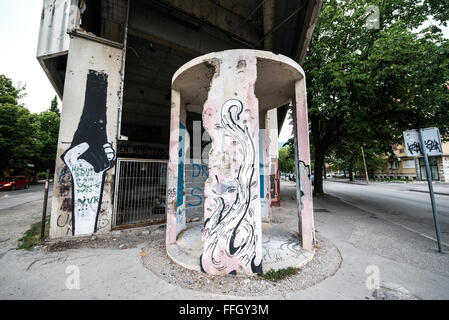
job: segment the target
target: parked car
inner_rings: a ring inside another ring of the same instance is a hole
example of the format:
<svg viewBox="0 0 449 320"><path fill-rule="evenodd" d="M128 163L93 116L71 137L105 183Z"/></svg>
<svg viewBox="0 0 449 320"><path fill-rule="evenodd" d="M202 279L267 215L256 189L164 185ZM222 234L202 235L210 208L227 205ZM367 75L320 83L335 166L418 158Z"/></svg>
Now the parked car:
<svg viewBox="0 0 449 320"><path fill-rule="evenodd" d="M30 185L30 179L24 176L10 176L8 177L1 177L0 180L0 190L14 190L24 188L24 189L28 189Z"/></svg>

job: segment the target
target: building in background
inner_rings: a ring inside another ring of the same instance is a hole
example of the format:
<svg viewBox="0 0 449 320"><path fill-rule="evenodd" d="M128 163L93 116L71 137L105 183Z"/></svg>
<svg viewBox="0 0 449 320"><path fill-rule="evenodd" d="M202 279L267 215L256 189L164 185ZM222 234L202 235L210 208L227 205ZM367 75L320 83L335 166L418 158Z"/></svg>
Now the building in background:
<svg viewBox="0 0 449 320"><path fill-rule="evenodd" d="M427 180L424 159L421 157L416 158L407 156L404 145L400 144L396 144L392 146L394 155L386 160L385 167L382 169L377 171L372 175L377 179L383 178L396 179L396 178L414 180ZM432 177L433 181L449 182L449 141L442 144L443 154L444 155L429 157Z"/></svg>

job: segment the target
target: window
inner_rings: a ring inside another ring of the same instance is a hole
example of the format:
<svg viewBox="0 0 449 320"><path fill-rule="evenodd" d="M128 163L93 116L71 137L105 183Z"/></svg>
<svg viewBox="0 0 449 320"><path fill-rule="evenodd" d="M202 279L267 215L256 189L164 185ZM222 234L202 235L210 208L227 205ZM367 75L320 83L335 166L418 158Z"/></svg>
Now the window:
<svg viewBox="0 0 449 320"><path fill-rule="evenodd" d="M390 163L390 169L395 170L397 170L399 166L398 161L396 160L392 161Z"/></svg>
<svg viewBox="0 0 449 320"><path fill-rule="evenodd" d="M437 181L439 180L439 176L437 162L437 158L435 157L429 157L429 162L432 179L433 181ZM421 177L422 180L427 180L425 162L423 158L422 157L419 161Z"/></svg>
<svg viewBox="0 0 449 320"><path fill-rule="evenodd" d="M404 160L403 163L403 168L406 169L411 169L415 168L415 161L412 159L407 159L409 160Z"/></svg>

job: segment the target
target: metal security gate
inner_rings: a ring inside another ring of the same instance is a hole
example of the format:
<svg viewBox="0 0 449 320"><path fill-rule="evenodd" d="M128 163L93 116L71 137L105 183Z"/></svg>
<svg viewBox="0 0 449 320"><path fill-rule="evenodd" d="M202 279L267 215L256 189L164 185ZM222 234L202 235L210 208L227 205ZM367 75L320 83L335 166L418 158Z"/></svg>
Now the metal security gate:
<svg viewBox="0 0 449 320"><path fill-rule="evenodd" d="M115 217L113 227L117 229L134 226L165 222L166 214L166 190L167 168L167 160L128 159L120 158L117 161L117 165L115 189L115 203L114 207Z"/></svg>

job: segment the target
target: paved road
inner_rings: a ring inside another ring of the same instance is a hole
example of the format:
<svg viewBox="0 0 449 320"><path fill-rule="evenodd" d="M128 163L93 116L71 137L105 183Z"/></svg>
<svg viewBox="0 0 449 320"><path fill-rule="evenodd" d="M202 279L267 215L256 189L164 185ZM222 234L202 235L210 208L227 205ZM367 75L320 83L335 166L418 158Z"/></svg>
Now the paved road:
<svg viewBox="0 0 449 320"><path fill-rule="evenodd" d="M366 185L337 182L328 180L324 182L323 188L325 193L335 196L348 203L384 219L394 224L401 226L422 236L436 240L435 230L429 194L425 192L428 185L424 184L413 183L403 184L374 184ZM448 251L449 247L449 184L441 184L435 184L435 191L442 193L435 196L439 216L442 239Z"/></svg>
<svg viewBox="0 0 449 320"><path fill-rule="evenodd" d="M12 191L0 191L0 210L8 208L27 203L33 201L39 200L44 198L44 184L39 184L35 185L31 185L29 189L23 189ZM49 196L50 198L52 195L53 187L50 183Z"/></svg>

